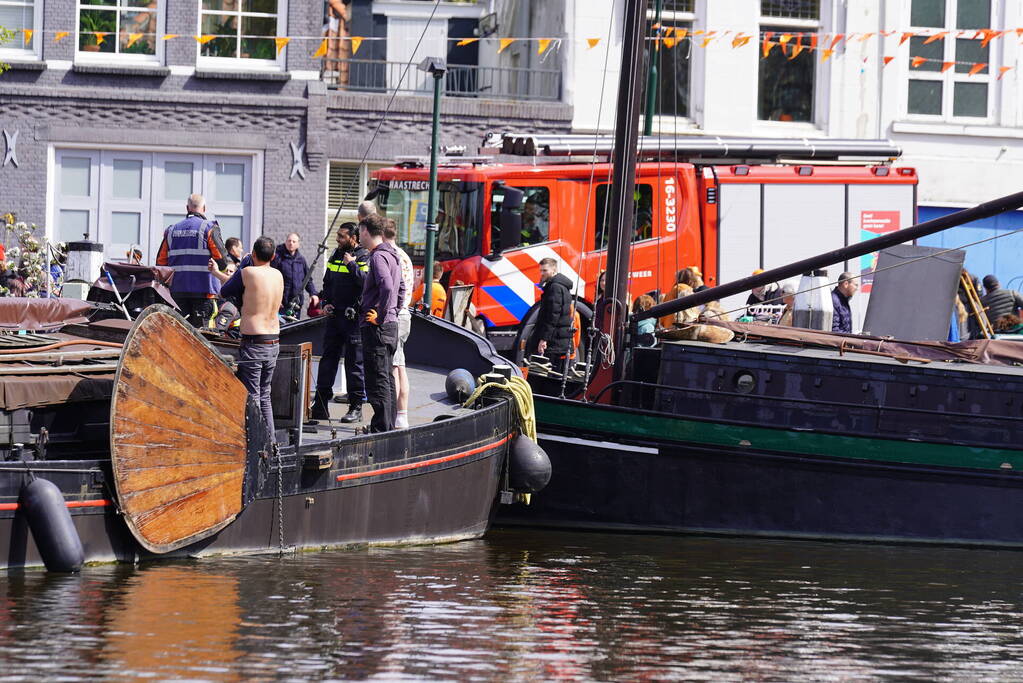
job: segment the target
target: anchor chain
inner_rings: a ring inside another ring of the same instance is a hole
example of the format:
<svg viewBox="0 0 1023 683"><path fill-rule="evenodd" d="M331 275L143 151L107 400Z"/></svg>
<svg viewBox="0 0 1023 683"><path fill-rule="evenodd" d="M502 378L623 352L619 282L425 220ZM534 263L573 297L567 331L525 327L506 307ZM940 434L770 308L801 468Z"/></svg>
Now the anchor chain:
<svg viewBox="0 0 1023 683"><path fill-rule="evenodd" d="M285 549L284 532L283 491L283 472L282 457L278 443L275 441L272 447L275 457L277 465L277 498L278 520L279 554L283 555Z"/></svg>

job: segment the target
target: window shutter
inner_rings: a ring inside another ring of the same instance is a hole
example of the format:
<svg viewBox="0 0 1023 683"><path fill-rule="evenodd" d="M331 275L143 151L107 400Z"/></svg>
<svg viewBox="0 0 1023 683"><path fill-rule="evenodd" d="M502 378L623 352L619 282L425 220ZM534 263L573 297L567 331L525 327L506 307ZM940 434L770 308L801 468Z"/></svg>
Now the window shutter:
<svg viewBox="0 0 1023 683"><path fill-rule="evenodd" d="M340 206L344 212L355 212L362 198L365 189L360 166L356 164L346 164L332 163L330 167L328 197L329 221Z"/></svg>

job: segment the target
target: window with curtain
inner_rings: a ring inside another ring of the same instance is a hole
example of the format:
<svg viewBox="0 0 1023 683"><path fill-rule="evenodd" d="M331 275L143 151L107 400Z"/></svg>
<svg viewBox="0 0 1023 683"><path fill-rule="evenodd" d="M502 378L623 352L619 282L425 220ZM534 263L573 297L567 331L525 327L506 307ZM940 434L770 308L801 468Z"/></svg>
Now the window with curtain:
<svg viewBox="0 0 1023 683"><path fill-rule="evenodd" d="M758 116L760 120L795 122L813 122L816 78L816 53L809 49L811 36L820 30L820 0L761 0L761 43L767 39L777 43L766 57L761 56L759 66L758 93Z"/></svg>
<svg viewBox="0 0 1023 683"><path fill-rule="evenodd" d="M104 55L131 55L153 58L157 57L160 28L159 23L161 6L159 0L78 0L78 54L94 53Z"/></svg>
<svg viewBox="0 0 1023 683"><path fill-rule="evenodd" d="M26 41L24 30L35 31L36 0L0 0L0 26L15 32L12 40L0 46L0 51L30 51L34 43Z"/></svg>

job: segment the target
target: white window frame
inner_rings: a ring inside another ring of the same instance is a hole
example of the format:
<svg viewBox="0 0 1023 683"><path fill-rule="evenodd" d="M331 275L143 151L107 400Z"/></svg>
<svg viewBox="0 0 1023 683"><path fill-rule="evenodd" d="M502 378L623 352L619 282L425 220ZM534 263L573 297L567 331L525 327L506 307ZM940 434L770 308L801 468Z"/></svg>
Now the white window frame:
<svg viewBox="0 0 1023 683"><path fill-rule="evenodd" d="M957 73L955 65L944 73L937 71L922 71L911 67L910 47L911 39L903 44L899 61L901 65L901 113L905 120L923 122L943 122L960 124L987 125L995 124L997 119L999 92L997 76L1001 63L1000 56L1001 39L995 39L988 43L988 66L986 74L981 73L971 76L967 73ZM955 82L982 83L988 85L987 113L985 117L953 116ZM908 30L920 36L933 34L942 31L949 31L941 41L943 49L943 62L955 61L956 39L971 39L978 32L974 29L963 29L963 36L958 36L960 29L955 29L957 3L965 0L945 0L945 27L939 28L910 26ZM943 82L941 113L937 115L909 113L909 80L930 80ZM999 0L993 0L990 4L990 27L996 30L1001 22ZM904 4L903 25L909 26L911 19L911 0Z"/></svg>
<svg viewBox="0 0 1023 683"><path fill-rule="evenodd" d="M760 58L758 52L757 75L758 89L753 103L754 107L753 113L754 125L758 129L776 132L780 128L791 133L798 132L815 132L826 129L827 121L832 60L822 63L817 55L811 54L814 64L814 90L812 100L812 113L810 121L775 121L759 119L759 78ZM777 39L779 28L796 33L826 33L829 26L834 24L832 13L832 3L827 0L819 0L819 18L815 20L779 17L759 14L756 35L758 43L762 41L762 35L766 27L773 27ZM758 7L762 4L757 0Z"/></svg>
<svg viewBox="0 0 1023 683"><path fill-rule="evenodd" d="M41 29L43 13L42 8L44 0L26 0L32 3L33 13L33 36L29 48L16 48L8 46L0 46L0 59L25 60L23 59L38 60L41 56L41 47L44 37ZM11 6L24 6L27 2L16 0L0 0L0 4Z"/></svg>
<svg viewBox="0 0 1023 683"><path fill-rule="evenodd" d="M158 65L163 64L165 51L165 42L163 38L165 31L165 17L168 0L159 0L155 11L157 23L154 54L150 55L118 52L110 53L85 51L80 48L81 40L81 10L115 10L119 26L121 13L127 11L138 11L143 8L83 4L82 0L76 0L75 23L75 62L80 63L118 63L131 64ZM114 40L116 45L119 38L119 31L114 31L104 40Z"/></svg>
<svg viewBox="0 0 1023 683"><path fill-rule="evenodd" d="M284 46L273 60L266 60L238 57L214 57L202 55L203 44L197 44L196 61L196 66L221 70L286 71L288 46ZM277 29L275 37L284 37L288 35L288 0L278 0L277 17ZM198 0L198 22L196 35L202 35L202 23L204 14L224 14L224 12L202 9L202 0ZM243 13L239 10L227 14L238 14L240 19ZM239 19L239 32L241 29L241 23Z"/></svg>
<svg viewBox="0 0 1023 683"><path fill-rule="evenodd" d="M330 195L330 184L331 170L335 167L340 166L355 168L359 176L357 194L354 198L354 204L357 208L358 204L362 202L368 191L368 186L373 172L380 169L391 167L394 163L369 161L363 164L360 160L333 159L328 162L328 174L324 197L325 215L325 229L330 227L331 222L337 210L337 205L332 205ZM338 221L334 226L335 230L341 222L357 220L357 209L342 209Z"/></svg>
<svg viewBox="0 0 1023 683"><path fill-rule="evenodd" d="M697 50L691 48L683 42L679 42L670 50L686 50L690 52L689 69L689 113L677 117L665 114L656 114L653 118L653 129L664 134L671 133L677 130L683 131L695 128L693 113L695 106L694 72L696 63ZM661 17L662 24L668 23L689 23L687 41L695 40L692 34L697 28L697 2L693 1L694 12L686 12L663 10ZM652 9L648 9L647 14L648 20L653 21L657 13Z"/></svg>

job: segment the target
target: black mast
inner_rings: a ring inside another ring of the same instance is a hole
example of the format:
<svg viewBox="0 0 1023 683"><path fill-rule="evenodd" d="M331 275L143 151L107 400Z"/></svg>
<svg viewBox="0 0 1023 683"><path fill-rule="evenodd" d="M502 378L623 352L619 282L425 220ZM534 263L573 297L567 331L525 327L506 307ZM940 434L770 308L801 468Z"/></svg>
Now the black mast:
<svg viewBox="0 0 1023 683"><path fill-rule="evenodd" d="M601 324L601 331L611 336L615 349L623 348L628 306L628 272L634 209L634 197L640 112L641 76L644 45L642 30L645 20L647 0L625 0L624 25L624 36L617 106L616 126L612 156L613 169L611 203L608 214L607 279L601 311L597 312Z"/></svg>

